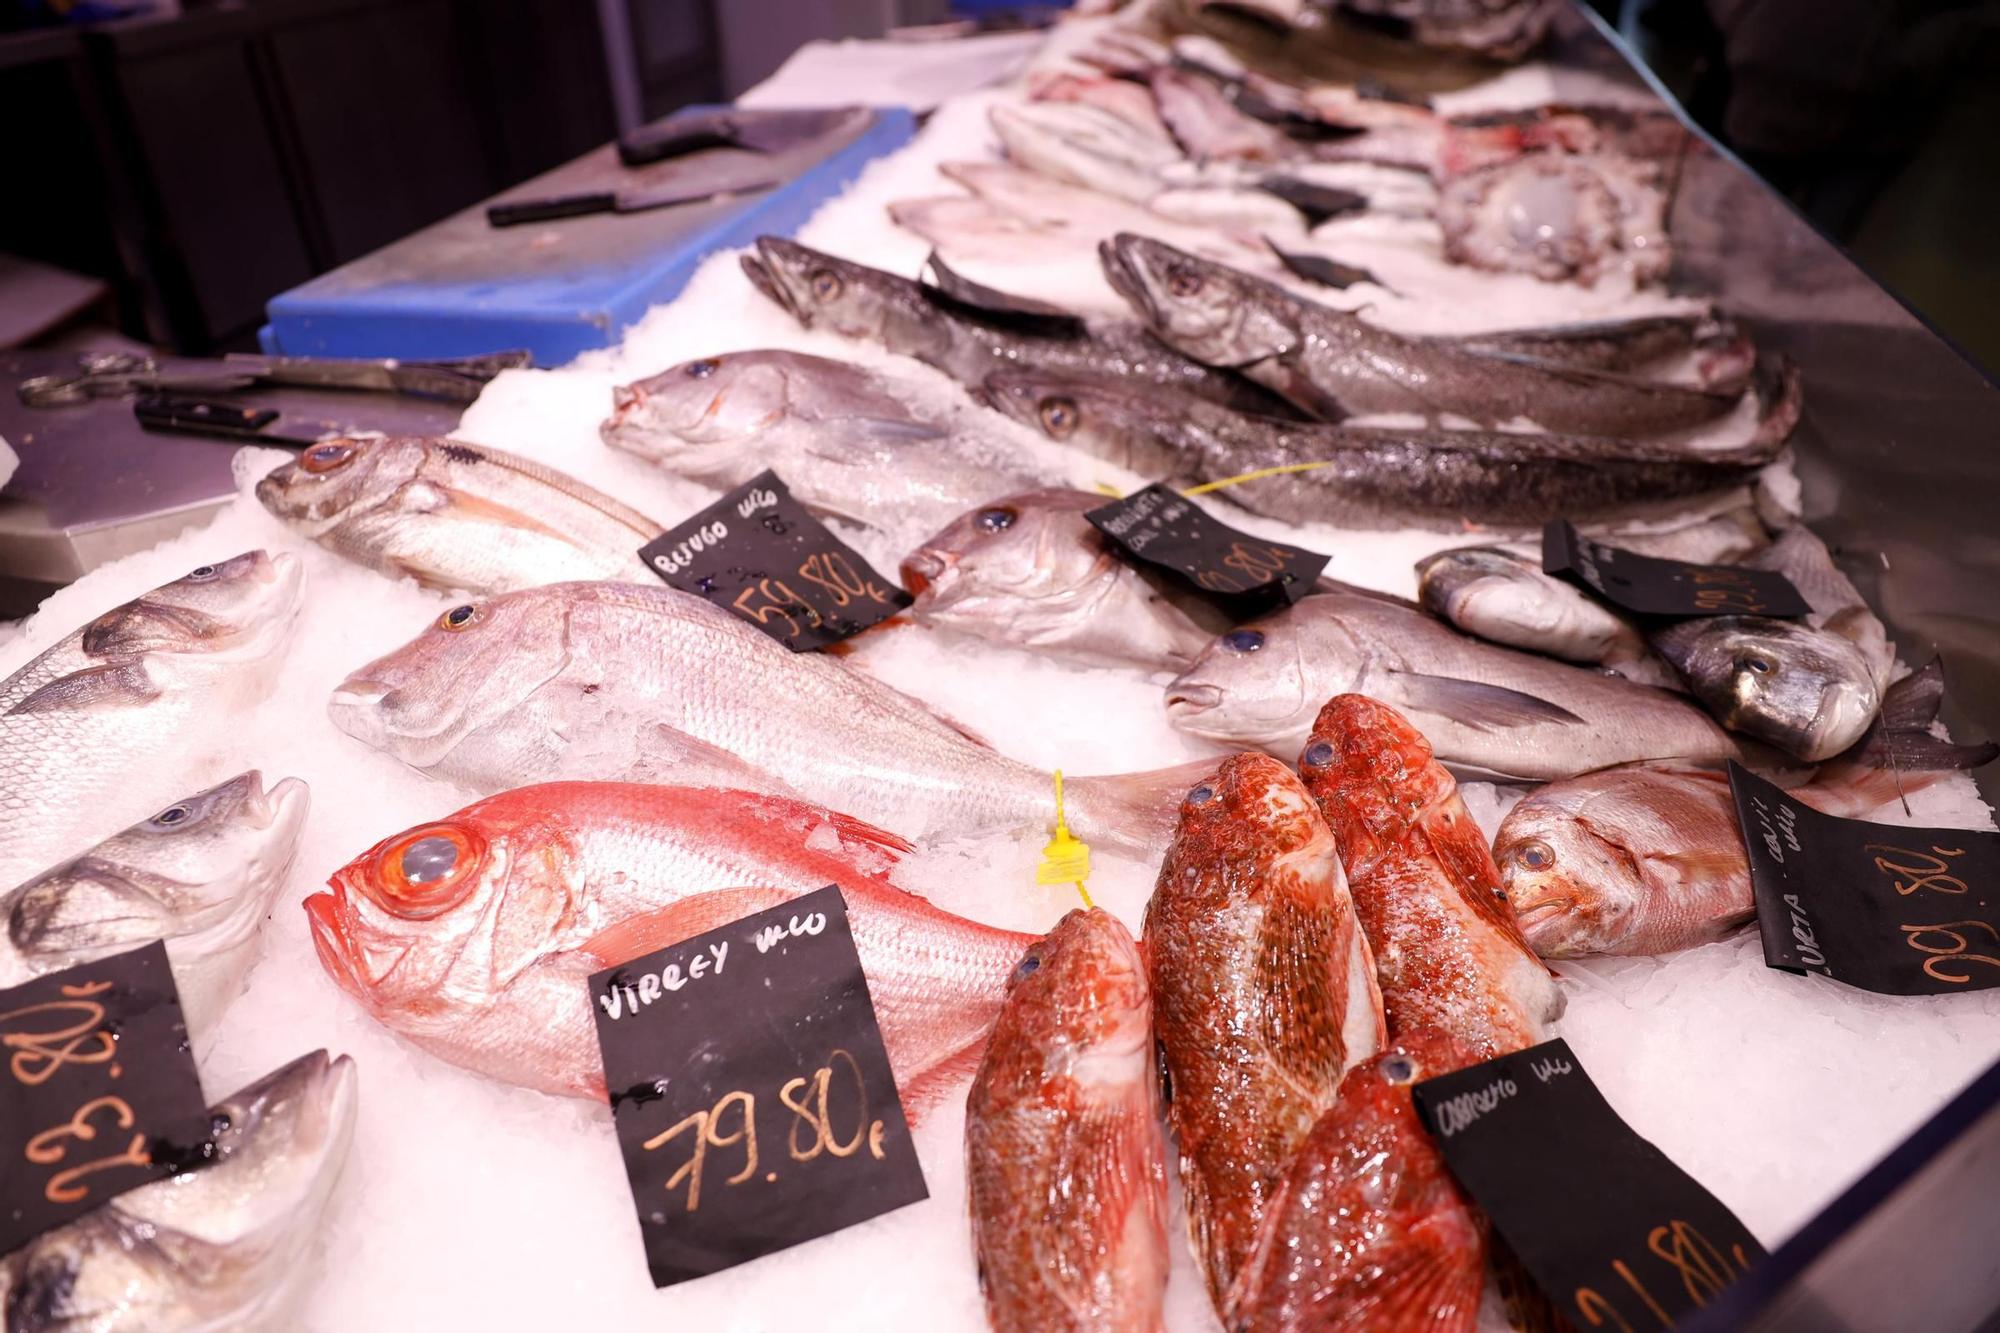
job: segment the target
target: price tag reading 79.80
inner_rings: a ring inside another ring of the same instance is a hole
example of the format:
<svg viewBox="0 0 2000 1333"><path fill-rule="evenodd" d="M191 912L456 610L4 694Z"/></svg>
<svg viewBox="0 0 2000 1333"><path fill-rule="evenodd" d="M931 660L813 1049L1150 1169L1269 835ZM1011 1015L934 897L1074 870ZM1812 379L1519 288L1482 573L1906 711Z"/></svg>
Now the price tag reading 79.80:
<svg viewBox="0 0 2000 1333"><path fill-rule="evenodd" d="M799 504L776 474L768 470L641 549L640 558L673 588L698 595L742 618L795 651L809 651L843 640L911 605L911 597L840 540Z"/></svg>

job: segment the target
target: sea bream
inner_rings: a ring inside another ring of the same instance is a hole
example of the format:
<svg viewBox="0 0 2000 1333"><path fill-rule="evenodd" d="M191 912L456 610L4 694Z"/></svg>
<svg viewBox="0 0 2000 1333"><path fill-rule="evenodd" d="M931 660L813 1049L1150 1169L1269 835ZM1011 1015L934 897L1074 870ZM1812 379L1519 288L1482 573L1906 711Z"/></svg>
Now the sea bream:
<svg viewBox="0 0 2000 1333"><path fill-rule="evenodd" d="M1168 1094L1167 1114L1178 1152L1193 1252L1223 1326L1236 1327L1257 1236L1290 1162L1351 1068L1373 1055L1383 1044L1383 1013L1372 960L1331 833L1307 791L1282 763L1248 752L1226 758L1186 794L1174 842L1164 859L1144 920L1157 1036Z"/></svg>
<svg viewBox="0 0 2000 1333"><path fill-rule="evenodd" d="M284 779L266 791L254 770L180 801L0 895L0 988L17 986L32 978L164 940L188 1028L198 1043L207 1042L223 1010L239 991L258 950L259 931L296 852L308 805L307 788L297 779Z"/></svg>
<svg viewBox="0 0 2000 1333"><path fill-rule="evenodd" d="M599 428L605 443L653 462L670 473L725 491L739 486L773 468L807 508L860 524L905 523L934 527L983 500L1051 481L1021 459L1019 448L982 426L977 411L918 406L923 390L859 365L786 350L764 349L699 358L614 390L614 411Z"/></svg>
<svg viewBox="0 0 2000 1333"><path fill-rule="evenodd" d="M1072 911L1017 963L967 1103L965 1146L967 1189L981 1291L994 1333L1160 1333L1168 1269L1166 1151L1160 1127L1149 988L1141 952L1124 926L1102 909Z"/></svg>
<svg viewBox="0 0 2000 1333"><path fill-rule="evenodd" d="M430 588L498 593L559 580L649 577L637 549L664 531L657 523L583 483L538 463L486 447L445 438L388 437L326 440L311 446L257 483L257 498L270 512L307 537L348 559L393 577L411 577Z"/></svg>
<svg viewBox="0 0 2000 1333"><path fill-rule="evenodd" d="M10 885L171 800L186 769L175 766L240 714L263 699L274 682L302 600L303 571L296 556L253 551L204 566L100 615L0 681L0 884Z"/></svg>
<svg viewBox="0 0 2000 1333"><path fill-rule="evenodd" d="M655 585L569 582L453 607L408 644L354 672L333 694L329 713L340 729L418 768L476 791L494 792L532 782L580 779L728 786L802 796L911 837L946 837L1050 825L1055 809L1048 774L1006 757L915 699L821 653L793 653L743 620L701 599ZM1187 771L1067 779L1067 817L1081 838L1142 852L1164 843Z"/></svg>
<svg viewBox="0 0 2000 1333"><path fill-rule="evenodd" d="M1261 746L1281 755L1298 753L1324 700L1341 693L1367 693L1411 715L1443 761L1466 773L1509 780L1547 781L1620 763L1667 758L1720 764L1726 758L1759 759L1686 698L1611 675L1470 638L1405 601L1352 589L1326 590L1218 636L1188 670L1167 687L1168 719L1182 731L1224 743Z"/></svg>
<svg viewBox="0 0 2000 1333"><path fill-rule="evenodd" d="M966 512L902 561L901 581L916 597L910 612L918 622L1084 664L1130 666L1152 671L1178 671L1198 653L1214 631L1191 617L1201 610L1172 595L1117 555L1108 538L1083 516L1107 503L1105 495L1054 488L1006 496Z"/></svg>
<svg viewBox="0 0 2000 1333"><path fill-rule="evenodd" d="M320 959L329 976L384 1025L435 1056L484 1075L550 1093L602 1099L607 1092L587 985L589 976L833 883L842 894L897 1084L908 1103L934 1101L935 1085L968 1071L1002 1000L1006 979L1034 937L962 920L888 884L887 875L909 844L857 820L797 801L732 791L611 783L563 783L521 788L391 836L357 856L304 904ZM726 948L690 959L683 975L694 985L708 969L729 966Z"/></svg>
<svg viewBox="0 0 2000 1333"><path fill-rule="evenodd" d="M1303 300L1277 284L1189 254L1142 235L1123 234L1102 251L1106 275L1154 335L1179 352L1213 368L1238 370L1314 416L1330 420L1379 413L1416 413L1435 425L1449 415L1490 426L1525 418L1548 431L1601 436L1642 436L1697 427L1732 411L1740 394L1475 351L1433 340L1407 338L1376 326L1357 315Z"/></svg>
<svg viewBox="0 0 2000 1333"><path fill-rule="evenodd" d="M325 1208L345 1162L357 1112L357 1078L352 1060L318 1051L301 1057L211 1107L209 1161L199 1169L129 1190L67 1225L43 1233L0 1260L0 1304L10 1333L274 1333L301 1327L296 1303L319 1266L313 1260Z"/></svg>

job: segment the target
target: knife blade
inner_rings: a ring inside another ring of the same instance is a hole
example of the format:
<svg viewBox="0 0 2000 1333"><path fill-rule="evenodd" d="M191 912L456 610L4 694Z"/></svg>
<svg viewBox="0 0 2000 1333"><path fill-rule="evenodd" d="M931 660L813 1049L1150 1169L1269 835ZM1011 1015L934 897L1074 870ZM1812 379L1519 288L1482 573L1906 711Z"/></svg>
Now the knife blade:
<svg viewBox="0 0 2000 1333"><path fill-rule="evenodd" d="M703 168L693 163L667 183L641 188L587 192L496 202L485 209L489 226L504 227L598 213L623 214L712 199L723 194L744 193L770 188L781 182L781 173L767 163L751 162L736 166Z"/></svg>

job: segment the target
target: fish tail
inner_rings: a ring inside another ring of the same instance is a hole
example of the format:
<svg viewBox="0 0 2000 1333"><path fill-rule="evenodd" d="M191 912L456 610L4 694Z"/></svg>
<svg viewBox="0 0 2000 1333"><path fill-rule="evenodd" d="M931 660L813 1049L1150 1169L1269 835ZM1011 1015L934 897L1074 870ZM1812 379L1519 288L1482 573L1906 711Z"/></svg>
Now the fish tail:
<svg viewBox="0 0 2000 1333"><path fill-rule="evenodd" d="M1961 746L1931 734L1944 695L1945 681L1942 660L1934 657L1928 664L1888 687L1877 719L1860 741L1840 758L1844 763L1866 769L1932 771L1972 769L2000 757L2000 746L1992 742Z"/></svg>
<svg viewBox="0 0 2000 1333"><path fill-rule="evenodd" d="M1207 758L1169 767L1132 773L1066 779L1066 816L1075 834L1085 841L1145 855L1160 853L1172 839L1179 806L1188 789L1213 772L1217 761Z"/></svg>

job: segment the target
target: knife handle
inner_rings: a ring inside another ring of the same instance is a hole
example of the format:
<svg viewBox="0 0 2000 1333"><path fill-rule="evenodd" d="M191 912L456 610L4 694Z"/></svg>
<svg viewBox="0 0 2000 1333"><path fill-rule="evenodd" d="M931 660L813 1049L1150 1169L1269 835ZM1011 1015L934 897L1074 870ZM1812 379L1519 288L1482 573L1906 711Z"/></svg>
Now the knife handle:
<svg viewBox="0 0 2000 1333"><path fill-rule="evenodd" d="M490 204L486 210L487 220L492 227L504 227L617 210L617 196L611 192L594 192Z"/></svg>

